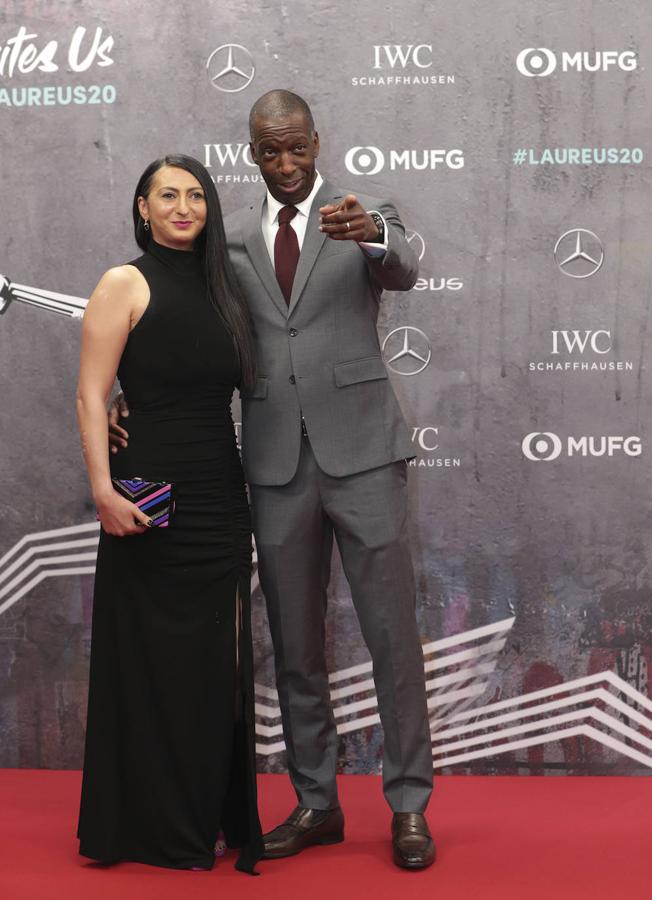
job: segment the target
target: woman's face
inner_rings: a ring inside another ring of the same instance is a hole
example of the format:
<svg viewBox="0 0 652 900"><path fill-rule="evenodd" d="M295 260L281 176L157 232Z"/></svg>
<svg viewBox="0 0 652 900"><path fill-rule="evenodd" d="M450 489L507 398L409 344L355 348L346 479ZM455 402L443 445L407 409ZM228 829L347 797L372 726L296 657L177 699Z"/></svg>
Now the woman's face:
<svg viewBox="0 0 652 900"><path fill-rule="evenodd" d="M141 217L150 224L152 236L157 243L175 249L190 250L194 242L205 226L207 214L206 198L199 182L189 171L171 166L165 166L156 171L148 198L138 197L138 203Z"/></svg>

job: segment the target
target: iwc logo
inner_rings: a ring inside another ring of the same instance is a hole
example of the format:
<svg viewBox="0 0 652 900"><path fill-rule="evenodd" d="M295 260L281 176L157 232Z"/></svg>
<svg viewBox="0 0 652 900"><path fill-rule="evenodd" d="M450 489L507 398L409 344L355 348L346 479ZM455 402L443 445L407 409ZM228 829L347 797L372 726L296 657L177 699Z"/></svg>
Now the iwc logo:
<svg viewBox="0 0 652 900"><path fill-rule="evenodd" d="M416 456L409 460L409 466L417 468L428 468L445 469L461 467L461 457L439 456L440 446L440 430L437 426L429 425L425 426L413 426L411 438L415 449Z"/></svg>
<svg viewBox="0 0 652 900"><path fill-rule="evenodd" d="M438 71L433 52L433 45L429 43L411 43L409 44L386 44L373 46L373 60L370 71L354 75L351 79L351 86L356 87L374 87L395 89L403 85L430 87L455 84L455 75Z"/></svg>
<svg viewBox="0 0 652 900"><path fill-rule="evenodd" d="M206 65L211 83L215 88L223 92L233 93L241 91L247 88L253 80L255 75L255 67L252 56L248 49L241 45L232 43L228 43L217 47L208 58Z"/></svg>
<svg viewBox="0 0 652 900"><path fill-rule="evenodd" d="M432 354L431 346L428 338L424 332L412 326L402 326L391 331L386 337L382 346L383 357L388 367L397 374L408 376L417 375L425 369L430 362Z"/></svg>
<svg viewBox="0 0 652 900"><path fill-rule="evenodd" d="M223 183L249 183L262 182L262 177L251 156L249 144L242 142L226 142L222 143L204 143L204 164L207 169L214 169L211 178L216 184Z"/></svg>
<svg viewBox="0 0 652 900"><path fill-rule="evenodd" d="M605 329L552 329L551 334L552 340L550 354L554 359L530 361L528 365L529 371L543 373L555 372L574 373L600 373L613 371L632 372L634 367L633 361L616 359L613 355L612 331Z"/></svg>
<svg viewBox="0 0 652 900"><path fill-rule="evenodd" d="M604 260L604 253L601 241L595 233L583 228L573 228L562 234L556 243L553 252L554 258L560 270L567 276L580 279L592 276L601 268Z"/></svg>

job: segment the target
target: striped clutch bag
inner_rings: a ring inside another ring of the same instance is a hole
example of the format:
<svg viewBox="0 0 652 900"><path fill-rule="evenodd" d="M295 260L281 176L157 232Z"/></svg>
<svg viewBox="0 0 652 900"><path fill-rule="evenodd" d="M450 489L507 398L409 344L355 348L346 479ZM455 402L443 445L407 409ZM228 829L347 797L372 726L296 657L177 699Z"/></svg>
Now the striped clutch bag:
<svg viewBox="0 0 652 900"><path fill-rule="evenodd" d="M169 527L175 509L174 484L169 482L158 482L148 481L138 476L130 479L112 478L113 487L124 497L136 505L152 519L152 527Z"/></svg>

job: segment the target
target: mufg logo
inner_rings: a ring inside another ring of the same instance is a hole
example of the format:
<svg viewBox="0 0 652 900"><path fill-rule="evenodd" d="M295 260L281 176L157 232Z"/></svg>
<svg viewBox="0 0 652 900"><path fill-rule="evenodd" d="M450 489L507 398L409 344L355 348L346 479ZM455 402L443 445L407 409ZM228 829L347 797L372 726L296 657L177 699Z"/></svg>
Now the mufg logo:
<svg viewBox="0 0 652 900"><path fill-rule="evenodd" d="M531 48L523 49L516 57L516 65L519 72L523 75L529 77L542 77L550 75L558 69L563 72L575 71L580 72L604 72L617 68L623 71L634 71L637 67L638 63L636 54L632 51L580 51L556 53L546 48Z"/></svg>
<svg viewBox="0 0 652 900"><path fill-rule="evenodd" d="M600 457L604 456L612 457L619 452L631 457L641 456L642 451L642 444L639 436L585 436L577 437L569 436L565 441L554 433L546 432L534 432L525 436L522 442L522 451L525 457L532 461L552 461L562 456Z"/></svg>
<svg viewBox="0 0 652 900"><path fill-rule="evenodd" d="M375 175L387 168L392 171L399 169L406 170L434 170L439 167L445 166L452 169L461 169L464 165L464 155L460 149L447 150L442 149L392 150L385 152L374 146L357 146L348 150L345 156L345 164L348 171L356 175Z"/></svg>

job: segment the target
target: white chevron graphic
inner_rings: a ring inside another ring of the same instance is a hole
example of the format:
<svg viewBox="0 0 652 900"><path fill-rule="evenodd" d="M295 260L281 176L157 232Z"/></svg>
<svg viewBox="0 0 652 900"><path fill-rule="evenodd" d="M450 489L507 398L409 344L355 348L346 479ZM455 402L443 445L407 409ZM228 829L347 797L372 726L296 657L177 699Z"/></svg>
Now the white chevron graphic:
<svg viewBox="0 0 652 900"><path fill-rule="evenodd" d="M15 544L13 548L0 559L0 616L46 578L94 573L100 527L98 523L89 523L34 533L25 536Z"/></svg>
<svg viewBox="0 0 652 900"><path fill-rule="evenodd" d="M516 620L512 617L492 624L428 643L423 646L425 675L429 709L445 712L452 707L459 710L462 704L475 701L486 689L489 676L495 670L499 655ZM353 732L380 723L374 684L372 677L372 665L370 661L329 674L331 695L338 734ZM281 716L277 692L256 683L255 688L258 698L255 707L257 717L256 734L261 741L256 744L257 753L269 756L285 749L282 733Z"/></svg>
<svg viewBox="0 0 652 900"><path fill-rule="evenodd" d="M583 735L652 769L652 701L610 670L469 710L457 711L444 719L432 719L434 768L440 768Z"/></svg>
<svg viewBox="0 0 652 900"><path fill-rule="evenodd" d="M94 575L100 528L99 523L94 522L29 534L23 537L0 560L0 616L9 609L40 583L48 578L76 575ZM256 564L256 555L254 549L254 568L252 574L251 591L259 585Z"/></svg>
<svg viewBox="0 0 652 900"><path fill-rule="evenodd" d="M433 739L433 764L436 769L470 762L578 736L585 736L652 769L652 701L613 672L606 671L482 706L474 706L485 691L514 622L514 617L423 645L424 665ZM47 578L94 574L100 523L95 522L27 534L0 559L0 616ZM338 734L346 734L380 723L370 661L331 673L329 678ZM277 692L265 685L255 684L257 752L265 757L285 749ZM258 575L254 564L252 591L258 586Z"/></svg>
<svg viewBox="0 0 652 900"><path fill-rule="evenodd" d="M93 522L26 535L0 559L0 616L47 578L94 574L100 523ZM485 691L489 675L493 672L514 620L510 618L497 623L426 644L423 648L429 707L445 712L451 708L461 709L464 703L472 702ZM329 677L338 733L349 733L378 723L377 702L372 674L372 665L370 661L332 673ZM276 691L256 683L257 750L261 755L270 755L284 749L280 710ZM252 591L258 586L258 575L254 564Z"/></svg>

